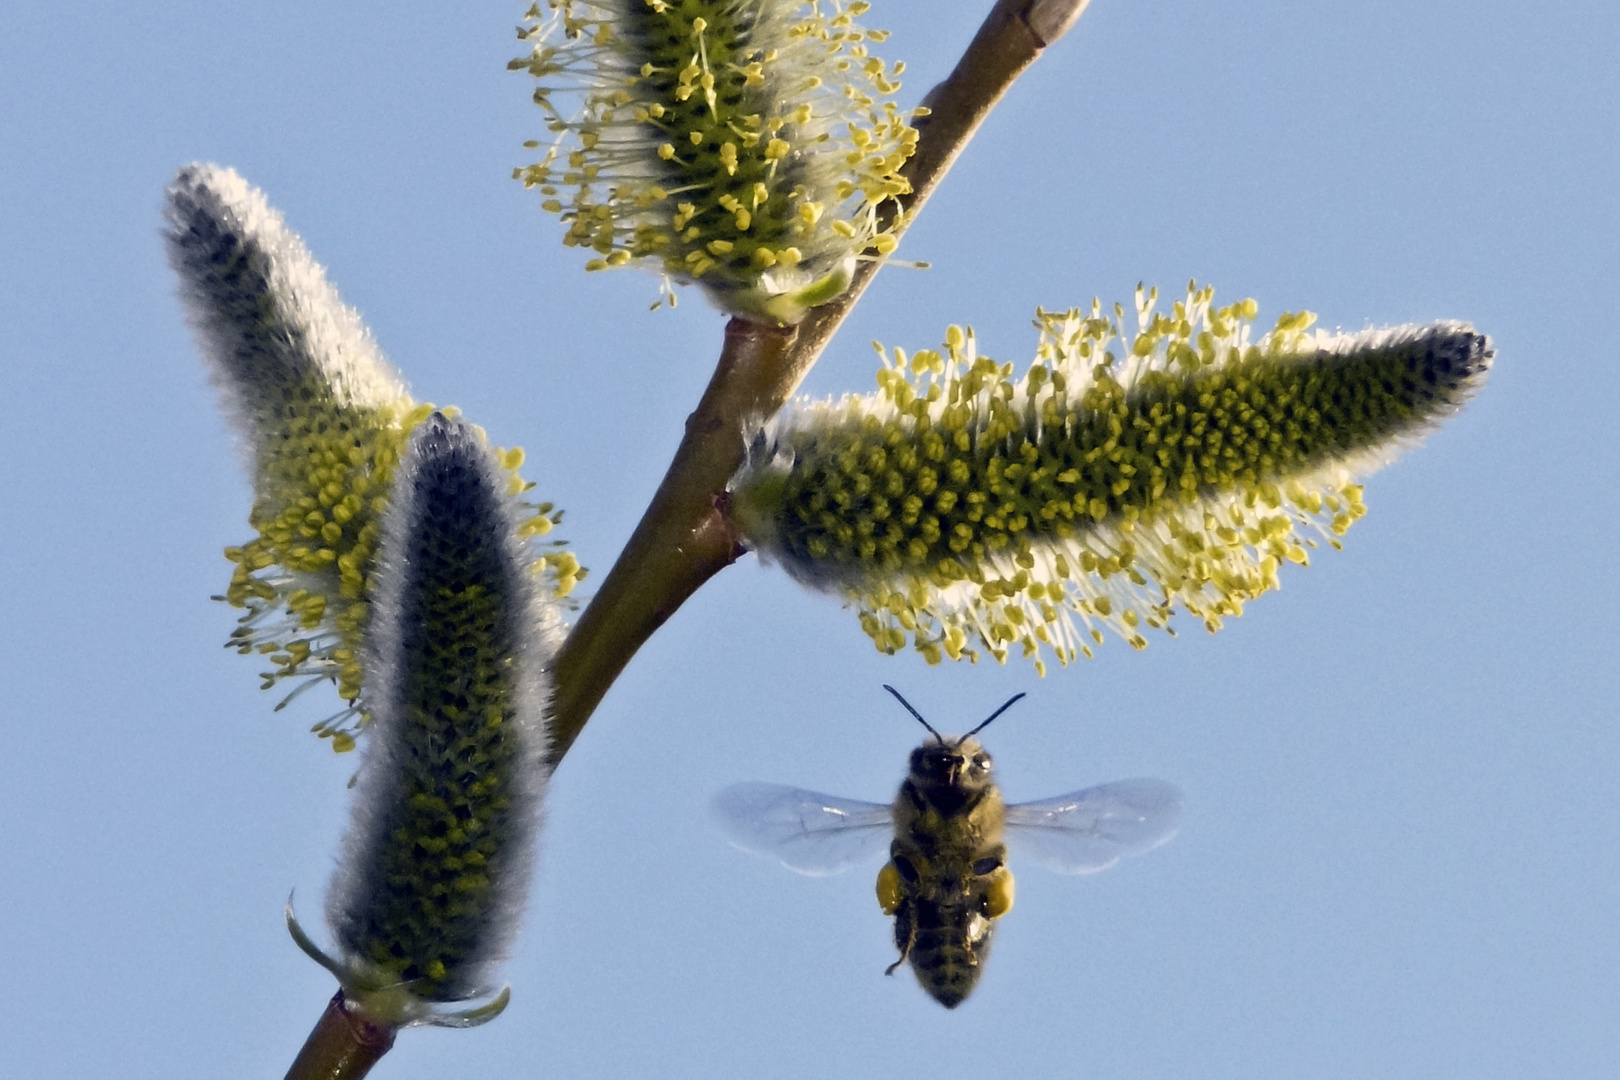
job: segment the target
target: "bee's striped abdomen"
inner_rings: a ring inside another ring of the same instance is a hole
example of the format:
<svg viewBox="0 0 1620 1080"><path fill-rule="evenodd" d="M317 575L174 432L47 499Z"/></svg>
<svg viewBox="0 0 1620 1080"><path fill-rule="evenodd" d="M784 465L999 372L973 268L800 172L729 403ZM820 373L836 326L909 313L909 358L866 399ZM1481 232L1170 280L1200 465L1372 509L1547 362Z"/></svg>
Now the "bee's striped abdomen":
<svg viewBox="0 0 1620 1080"><path fill-rule="evenodd" d="M975 986L991 943L994 922L981 914L975 901L964 896L962 903L943 904L920 897L914 904L912 914L913 934L909 960L919 982L927 992L947 1008L953 1008L968 996Z"/></svg>

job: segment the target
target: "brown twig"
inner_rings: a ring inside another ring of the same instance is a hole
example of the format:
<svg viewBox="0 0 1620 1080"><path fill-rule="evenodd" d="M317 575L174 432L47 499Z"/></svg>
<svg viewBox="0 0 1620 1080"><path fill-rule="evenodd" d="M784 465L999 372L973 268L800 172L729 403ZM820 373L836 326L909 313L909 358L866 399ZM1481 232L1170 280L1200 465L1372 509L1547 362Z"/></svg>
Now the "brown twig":
<svg viewBox="0 0 1620 1080"><path fill-rule="evenodd" d="M286 1075L285 1080L361 1080L393 1045L395 1032L392 1028L373 1023L347 1007L344 992L340 989L330 1001Z"/></svg>
<svg viewBox="0 0 1620 1080"><path fill-rule="evenodd" d="M798 327L770 327L735 318L728 324L720 360L660 487L621 554L563 644L554 665L551 764L560 762L613 682L642 644L707 580L737 558L742 550L722 508L725 486L744 460L744 426L772 416L795 390L881 266L877 260L861 263L850 289L837 300L813 310ZM930 113L918 119L919 141L903 172L913 189L892 208L889 223L897 235L907 227L993 107L1022 72L1073 23L1090 0L998 0L953 72L924 98Z"/></svg>

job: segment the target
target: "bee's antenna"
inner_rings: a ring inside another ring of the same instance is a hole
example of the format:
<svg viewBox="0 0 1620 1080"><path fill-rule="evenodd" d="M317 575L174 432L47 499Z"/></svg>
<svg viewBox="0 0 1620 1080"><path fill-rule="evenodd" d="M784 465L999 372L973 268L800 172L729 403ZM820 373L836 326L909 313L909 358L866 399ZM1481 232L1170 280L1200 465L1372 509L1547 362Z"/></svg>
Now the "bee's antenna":
<svg viewBox="0 0 1620 1080"><path fill-rule="evenodd" d="M963 741L976 734L987 726L1020 699L1026 696L1026 692L1020 692L1008 700L984 721L959 739L957 745L960 746Z"/></svg>
<svg viewBox="0 0 1620 1080"><path fill-rule="evenodd" d="M883 688L892 694L924 727L934 735L941 745L945 745L945 741L940 733L929 724L913 706L893 687L887 684L883 684Z"/></svg>

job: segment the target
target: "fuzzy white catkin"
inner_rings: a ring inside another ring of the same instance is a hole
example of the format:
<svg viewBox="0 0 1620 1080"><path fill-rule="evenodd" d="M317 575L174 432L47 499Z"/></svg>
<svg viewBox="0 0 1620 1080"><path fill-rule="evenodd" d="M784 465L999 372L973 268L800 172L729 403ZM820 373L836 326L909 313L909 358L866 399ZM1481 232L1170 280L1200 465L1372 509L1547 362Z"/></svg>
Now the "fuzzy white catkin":
<svg viewBox="0 0 1620 1080"><path fill-rule="evenodd" d="M1124 308L1037 312L1043 335L1026 376L977 353L972 334L950 327L943 351L894 352L874 394L794 404L762 427L749 461L732 481L732 511L749 544L808 584L844 594L879 649L891 653L910 640L929 662L977 657L979 646L1000 661L1015 647L1044 671L1043 649L1065 664L1101 645L1105 626L1140 650L1150 629L1167 631L1178 608L1214 630L1251 600L1279 586L1278 568L1305 561L1318 540L1332 546L1365 510L1357 477L1378 468L1455 415L1483 384L1495 355L1488 339L1467 324L1449 321L1348 334L1309 334L1310 314L1285 312L1272 332L1250 343L1253 300L1214 309L1212 289L1192 285L1167 315L1153 311L1157 291L1138 290L1135 331L1126 326Z"/></svg>
<svg viewBox="0 0 1620 1080"><path fill-rule="evenodd" d="M404 983L424 1002L458 1001L489 991L492 969L513 942L528 886L546 782L548 676L544 672L558 642L558 620L537 586L504 472L475 427L435 412L415 430L403 459L384 527L365 672L372 719L355 795L353 819L328 898L328 918L348 966L376 981Z"/></svg>
<svg viewBox="0 0 1620 1080"><path fill-rule="evenodd" d="M179 170L168 192L164 214L169 260L177 275L190 322L227 411L255 461L273 411L286 385L318 380L342 406L376 409L407 401L406 387L382 354L358 313L344 302L298 236L286 227L281 214L234 170L196 162Z"/></svg>

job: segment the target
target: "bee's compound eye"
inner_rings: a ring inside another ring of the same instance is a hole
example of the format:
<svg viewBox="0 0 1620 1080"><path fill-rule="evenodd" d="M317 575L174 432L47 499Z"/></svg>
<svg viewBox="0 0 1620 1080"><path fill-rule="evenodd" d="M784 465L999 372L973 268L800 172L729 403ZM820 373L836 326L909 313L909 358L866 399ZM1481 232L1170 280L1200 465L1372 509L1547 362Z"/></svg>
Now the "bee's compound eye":
<svg viewBox="0 0 1620 1080"><path fill-rule="evenodd" d="M876 882L876 893L879 904L885 915L892 915L899 908L902 897L902 889L900 875L894 863L890 862L885 864L880 870Z"/></svg>
<svg viewBox="0 0 1620 1080"><path fill-rule="evenodd" d="M971 868L974 875L979 876L987 876L1003 866L1003 860L998 857L992 856L977 860L973 863Z"/></svg>
<svg viewBox="0 0 1620 1080"><path fill-rule="evenodd" d="M1001 917L1013 908L1015 889L1013 876L1004 867L991 878L984 896L982 909L986 918L995 919Z"/></svg>

